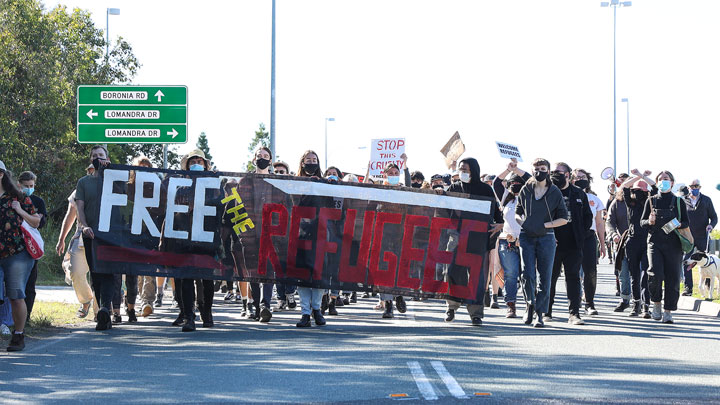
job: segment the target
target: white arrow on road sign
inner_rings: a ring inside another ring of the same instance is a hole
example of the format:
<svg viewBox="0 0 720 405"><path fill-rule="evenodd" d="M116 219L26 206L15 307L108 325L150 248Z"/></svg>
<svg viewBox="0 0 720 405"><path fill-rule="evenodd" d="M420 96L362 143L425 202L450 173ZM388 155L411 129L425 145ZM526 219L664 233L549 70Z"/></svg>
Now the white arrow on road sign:
<svg viewBox="0 0 720 405"><path fill-rule="evenodd" d="M97 112L93 112L92 108L91 111L90 109L86 115L92 120L94 116L95 117L99 115L98 114Z"/></svg>
<svg viewBox="0 0 720 405"><path fill-rule="evenodd" d="M161 102L162 97L165 96L164 93L163 94L161 90L158 90L155 94L154 96L158 98L158 102Z"/></svg>
<svg viewBox="0 0 720 405"><path fill-rule="evenodd" d="M173 128L172 127L172 131L168 131L167 134L168 135L172 135L173 140L178 134L178 132Z"/></svg>

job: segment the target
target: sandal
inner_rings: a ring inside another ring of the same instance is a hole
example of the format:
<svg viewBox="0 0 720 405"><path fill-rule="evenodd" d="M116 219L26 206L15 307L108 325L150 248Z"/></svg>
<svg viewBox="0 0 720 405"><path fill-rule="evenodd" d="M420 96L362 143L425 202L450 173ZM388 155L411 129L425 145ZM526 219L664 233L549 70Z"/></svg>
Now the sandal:
<svg viewBox="0 0 720 405"><path fill-rule="evenodd" d="M89 310L89 308L85 310L83 306L81 306L76 313L77 318L86 318L88 314Z"/></svg>

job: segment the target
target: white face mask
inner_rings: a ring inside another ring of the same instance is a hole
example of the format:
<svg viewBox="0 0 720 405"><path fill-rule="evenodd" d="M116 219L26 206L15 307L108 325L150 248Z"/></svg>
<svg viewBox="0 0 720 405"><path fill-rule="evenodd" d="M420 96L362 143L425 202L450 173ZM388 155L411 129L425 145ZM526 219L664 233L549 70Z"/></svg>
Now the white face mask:
<svg viewBox="0 0 720 405"><path fill-rule="evenodd" d="M389 185L395 185L399 184L400 177L398 176L387 176L387 181Z"/></svg>
<svg viewBox="0 0 720 405"><path fill-rule="evenodd" d="M471 178L470 173L464 172L460 172L459 175L460 181L464 183L469 183Z"/></svg>

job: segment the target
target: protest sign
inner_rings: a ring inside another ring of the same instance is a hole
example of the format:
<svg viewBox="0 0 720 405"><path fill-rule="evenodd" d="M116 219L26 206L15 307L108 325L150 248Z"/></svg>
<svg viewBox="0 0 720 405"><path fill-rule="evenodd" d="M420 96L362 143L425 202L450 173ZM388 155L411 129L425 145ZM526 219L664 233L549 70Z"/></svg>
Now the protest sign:
<svg viewBox="0 0 720 405"><path fill-rule="evenodd" d="M507 143L496 142L501 157L509 159L517 159L518 162L523 162L520 152L518 147Z"/></svg>
<svg viewBox="0 0 720 405"><path fill-rule="evenodd" d="M369 176L380 176L386 164L391 163L396 163L401 171L405 169L403 160L401 159L401 155L405 153L405 138L384 138L382 139L373 139L371 142L371 154L369 172Z"/></svg>
<svg viewBox="0 0 720 405"><path fill-rule="evenodd" d="M221 172L192 172L111 165L101 171L99 216L92 256L96 271L115 273L200 279L229 279L287 284L350 291L374 291L400 295L458 299L468 302L483 301L487 270L488 230L494 207L490 198L471 198L463 194L439 195L432 191L355 183L334 183L297 177ZM162 181L156 173L165 174Z"/></svg>
<svg viewBox="0 0 720 405"><path fill-rule="evenodd" d="M452 167L452 162L457 161L460 157L465 151L465 146L460 137L459 132L456 131L453 135L440 151L444 155L445 159L445 163L448 168Z"/></svg>

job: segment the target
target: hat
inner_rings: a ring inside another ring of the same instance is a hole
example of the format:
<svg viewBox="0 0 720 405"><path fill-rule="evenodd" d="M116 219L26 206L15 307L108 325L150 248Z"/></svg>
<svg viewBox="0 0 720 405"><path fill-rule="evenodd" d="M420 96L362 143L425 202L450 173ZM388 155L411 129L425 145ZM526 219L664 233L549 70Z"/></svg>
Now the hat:
<svg viewBox="0 0 720 405"><path fill-rule="evenodd" d="M207 160L203 151L199 149L197 149L192 151L184 156L183 157L181 161L181 169L184 170L189 170L189 168L187 164L190 159L194 157L199 157L203 159L205 168L209 170L209 165Z"/></svg>
<svg viewBox="0 0 720 405"><path fill-rule="evenodd" d="M649 191L649 187L647 183L645 181L641 180L639 181L638 181L633 185L631 189L639 189L646 192Z"/></svg>
<svg viewBox="0 0 720 405"><path fill-rule="evenodd" d="M7 171L5 164L1 161L0 162L0 170Z"/></svg>
<svg viewBox="0 0 720 405"><path fill-rule="evenodd" d="M444 176L440 174L435 174L431 176L431 181L442 180Z"/></svg>

